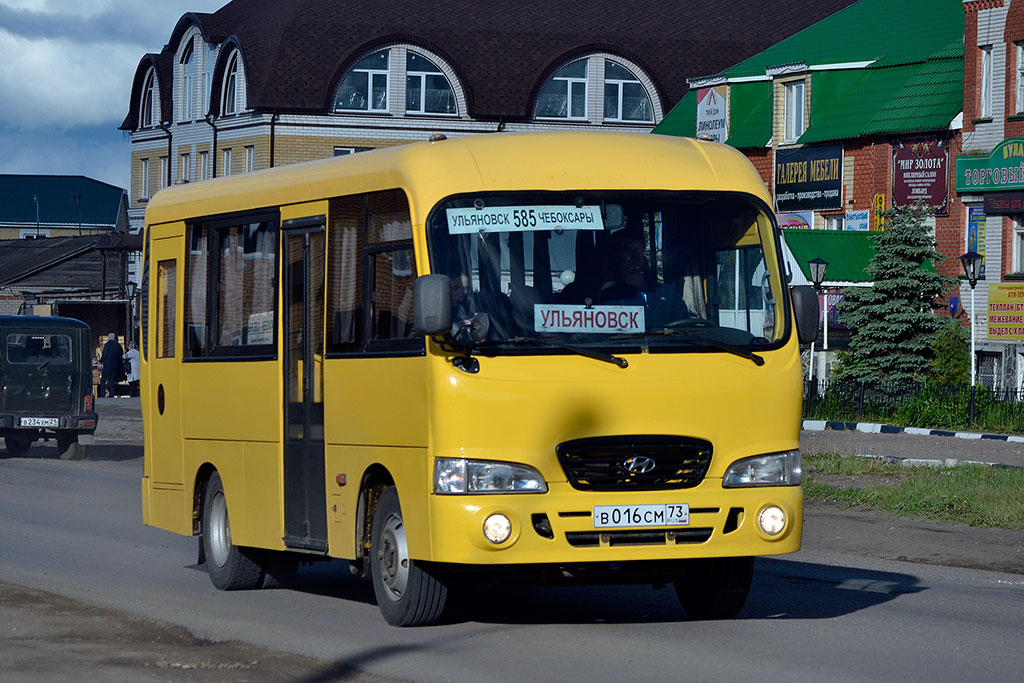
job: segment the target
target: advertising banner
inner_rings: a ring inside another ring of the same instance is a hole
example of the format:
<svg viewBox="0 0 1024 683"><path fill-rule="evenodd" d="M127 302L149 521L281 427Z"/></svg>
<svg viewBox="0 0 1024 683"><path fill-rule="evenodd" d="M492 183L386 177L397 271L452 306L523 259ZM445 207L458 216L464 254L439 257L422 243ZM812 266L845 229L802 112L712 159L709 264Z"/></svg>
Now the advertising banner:
<svg viewBox="0 0 1024 683"><path fill-rule="evenodd" d="M995 283L988 286L987 338L999 340L1019 340L1024 339L1024 284Z"/></svg>
<svg viewBox="0 0 1024 683"><path fill-rule="evenodd" d="M698 89L698 96L696 126L696 135L705 134L710 136L715 142L724 143L728 137L728 123L726 99L726 85Z"/></svg>
<svg viewBox="0 0 1024 683"><path fill-rule="evenodd" d="M783 213L777 214L778 223L780 228L789 228L812 229L814 224L813 217L813 212L801 212L797 213Z"/></svg>
<svg viewBox="0 0 1024 683"><path fill-rule="evenodd" d="M946 215L948 194L947 190L948 162L949 154L947 141L938 139L930 139L901 142L893 150L893 206L903 206L920 202L935 208L937 215Z"/></svg>
<svg viewBox="0 0 1024 683"><path fill-rule="evenodd" d="M989 193L984 195L984 203L983 207L985 215L1005 215L1024 214L1024 193L1018 192L1001 192L997 193Z"/></svg>
<svg viewBox="0 0 1024 683"><path fill-rule="evenodd" d="M781 213L821 210L840 209L842 202L842 163L843 149L840 144L816 147L806 147L795 149L780 149L775 151L775 198L777 211Z"/></svg>
<svg viewBox="0 0 1024 683"><path fill-rule="evenodd" d="M956 158L955 189L959 192L982 192L1004 190L1024 190L1024 138L1009 138L1000 143L987 155L974 155L960 156Z"/></svg>
<svg viewBox="0 0 1024 683"><path fill-rule="evenodd" d="M845 229L848 231L870 231L870 211L866 209L857 211L847 211L845 215Z"/></svg>
<svg viewBox="0 0 1024 683"><path fill-rule="evenodd" d="M874 227L871 229L875 231L880 231L884 230L885 224L885 220L881 213L885 211L885 193L879 193L874 195L873 205Z"/></svg>

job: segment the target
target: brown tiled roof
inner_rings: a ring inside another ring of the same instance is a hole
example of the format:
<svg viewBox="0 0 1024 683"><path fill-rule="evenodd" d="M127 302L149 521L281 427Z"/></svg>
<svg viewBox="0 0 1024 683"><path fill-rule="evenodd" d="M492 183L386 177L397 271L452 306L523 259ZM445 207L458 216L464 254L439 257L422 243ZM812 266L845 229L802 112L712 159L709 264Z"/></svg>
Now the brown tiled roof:
<svg viewBox="0 0 1024 683"><path fill-rule="evenodd" d="M234 0L213 14L186 14L174 29L164 52L173 54L185 29L194 21L208 40L219 43L234 35L242 49L247 73L249 107L258 110L328 112L338 79L368 48L393 40L418 44L442 56L454 68L467 92L469 115L479 119L528 119L535 94L551 71L570 56L598 49L620 54L641 66L652 78L667 111L687 91L686 78L715 73L754 54L851 4L853 0L620 0L569 0L555 4L531 0L508 3L458 0ZM138 97L134 97L123 128L134 129ZM159 60L163 85L169 83L172 61Z"/></svg>

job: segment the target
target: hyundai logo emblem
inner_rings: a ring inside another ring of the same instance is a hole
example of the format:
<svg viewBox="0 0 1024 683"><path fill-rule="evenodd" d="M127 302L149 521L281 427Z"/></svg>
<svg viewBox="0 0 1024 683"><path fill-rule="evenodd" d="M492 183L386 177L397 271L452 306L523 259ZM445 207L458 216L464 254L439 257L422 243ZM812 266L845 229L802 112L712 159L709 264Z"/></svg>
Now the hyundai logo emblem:
<svg viewBox="0 0 1024 683"><path fill-rule="evenodd" d="M623 463L623 467L629 472L635 474L645 474L653 470L656 464L652 458L645 456L634 456L627 459Z"/></svg>

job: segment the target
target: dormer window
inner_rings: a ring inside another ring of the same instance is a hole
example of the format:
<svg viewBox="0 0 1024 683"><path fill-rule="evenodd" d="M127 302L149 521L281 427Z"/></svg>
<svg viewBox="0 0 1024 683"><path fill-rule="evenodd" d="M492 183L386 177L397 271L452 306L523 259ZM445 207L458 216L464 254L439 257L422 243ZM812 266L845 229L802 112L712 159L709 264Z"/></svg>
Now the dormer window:
<svg viewBox="0 0 1024 683"><path fill-rule="evenodd" d="M335 111L357 111L381 113L388 111L389 50L381 50L370 55L357 62L343 79L337 95L335 106Z"/></svg>
<svg viewBox="0 0 1024 683"><path fill-rule="evenodd" d="M440 69L425 57L410 51L407 56L406 99L406 112L416 114L457 114L457 108L455 94L448 80Z"/></svg>
<svg viewBox="0 0 1024 683"><path fill-rule="evenodd" d="M158 117L156 115L156 91L155 70L150 68L145 80L142 93L141 117L140 126L143 128L153 127Z"/></svg>
<svg viewBox="0 0 1024 683"><path fill-rule="evenodd" d="M232 55L227 69L225 74L223 104L222 111L224 115L232 115L237 114L240 110L240 97L239 88L240 84L238 60L239 56L237 52Z"/></svg>
<svg viewBox="0 0 1024 683"><path fill-rule="evenodd" d="M194 51L193 46L190 41L181 59L181 76L182 80L181 103L181 121L190 121L195 118L194 105L194 97L195 83L194 72L195 68Z"/></svg>
<svg viewBox="0 0 1024 683"><path fill-rule="evenodd" d="M569 64L555 73L545 85L537 99L537 118L552 118L576 120L587 120L587 59L580 59Z"/></svg>
<svg viewBox="0 0 1024 683"><path fill-rule="evenodd" d="M605 59L605 83L604 120L609 121L640 122L654 122L652 103L645 88L633 73L621 65Z"/></svg>

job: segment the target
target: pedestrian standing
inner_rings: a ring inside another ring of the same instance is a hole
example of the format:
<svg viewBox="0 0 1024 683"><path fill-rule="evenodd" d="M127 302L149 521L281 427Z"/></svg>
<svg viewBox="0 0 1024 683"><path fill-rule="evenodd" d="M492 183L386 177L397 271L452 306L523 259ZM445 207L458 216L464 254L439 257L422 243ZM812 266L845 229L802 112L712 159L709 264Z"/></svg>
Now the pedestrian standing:
<svg viewBox="0 0 1024 683"><path fill-rule="evenodd" d="M107 396L116 397L115 386L122 368L124 352L117 340L116 334L112 332L108 336L108 340L104 346L100 359L102 367L99 389L99 397Z"/></svg>
<svg viewBox="0 0 1024 683"><path fill-rule="evenodd" d="M128 343L128 349L124 355L124 360L127 365L126 371L127 379L130 389L130 397L139 397L140 363L140 356L136 342L132 341Z"/></svg>

